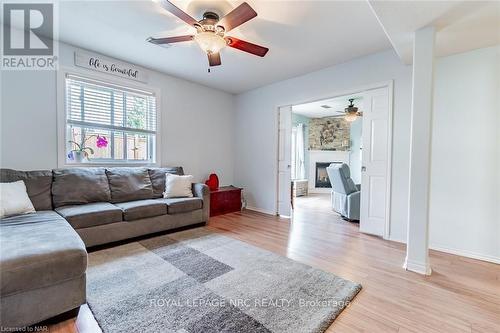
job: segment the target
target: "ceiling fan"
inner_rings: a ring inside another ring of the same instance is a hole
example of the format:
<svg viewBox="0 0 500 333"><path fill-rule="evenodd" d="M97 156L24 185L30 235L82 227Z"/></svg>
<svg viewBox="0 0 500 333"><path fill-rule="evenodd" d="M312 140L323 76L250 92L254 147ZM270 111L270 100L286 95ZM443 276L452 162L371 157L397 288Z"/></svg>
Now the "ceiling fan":
<svg viewBox="0 0 500 333"><path fill-rule="evenodd" d="M155 38L149 37L146 41L159 45L190 41L195 40L202 50L207 54L210 67L221 65L220 50L227 46L259 56L264 57L269 49L234 37L226 36L226 33L257 16L257 13L245 2L220 19L218 14L208 11L203 14L203 19L198 21L185 12L180 9L168 0L159 0L162 7L188 24L196 29L195 35L188 35L160 38Z"/></svg>
<svg viewBox="0 0 500 333"><path fill-rule="evenodd" d="M358 107L354 106L354 98L350 98L352 99L348 99L349 103L349 105L343 110L345 111L335 111L343 115L337 115L333 117L344 117L344 118L347 122L351 122L355 121L358 117L362 117L364 112L358 111Z"/></svg>

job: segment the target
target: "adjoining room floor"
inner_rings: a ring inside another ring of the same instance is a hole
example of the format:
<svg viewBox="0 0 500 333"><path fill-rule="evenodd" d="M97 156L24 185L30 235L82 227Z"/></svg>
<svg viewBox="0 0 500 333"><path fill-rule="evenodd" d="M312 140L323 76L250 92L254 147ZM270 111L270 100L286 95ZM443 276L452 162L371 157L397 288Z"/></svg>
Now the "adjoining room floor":
<svg viewBox="0 0 500 333"><path fill-rule="evenodd" d="M311 193L307 196L294 197L294 201L293 220L299 219L298 220L309 223L313 223L318 219L324 219L323 223L327 221L334 223L345 225L349 225L358 228L360 224L356 223L349 223L342 219L339 214L332 210L331 195L326 193Z"/></svg>
<svg viewBox="0 0 500 333"><path fill-rule="evenodd" d="M335 274L362 284L363 288L349 307L342 312L327 332L424 332L428 333L459 332L500 332L500 265L466 258L435 251L431 251L432 276L428 277L405 271L402 267L405 256L405 245L360 233L357 224L346 222L333 212L321 209L325 197L312 195L298 205L319 208L315 210L297 210L292 221L251 211L229 214L211 218L208 228L212 230ZM92 332L93 318L87 307L83 307L78 318L78 325L72 319L51 327L51 332L77 332L77 325L81 333Z"/></svg>

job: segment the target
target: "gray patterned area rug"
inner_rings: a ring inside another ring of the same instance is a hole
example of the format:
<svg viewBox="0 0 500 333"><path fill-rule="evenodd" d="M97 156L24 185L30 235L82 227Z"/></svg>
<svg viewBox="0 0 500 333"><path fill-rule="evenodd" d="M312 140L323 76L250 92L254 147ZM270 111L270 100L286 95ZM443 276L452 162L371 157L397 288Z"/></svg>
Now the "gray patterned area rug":
<svg viewBox="0 0 500 333"><path fill-rule="evenodd" d="M198 228L172 234L165 235L94 252L89 254L89 266L87 276L87 301L99 325L105 333L120 332L208 333L213 332L324 332L361 289L361 285L286 258L210 231L205 228Z"/></svg>

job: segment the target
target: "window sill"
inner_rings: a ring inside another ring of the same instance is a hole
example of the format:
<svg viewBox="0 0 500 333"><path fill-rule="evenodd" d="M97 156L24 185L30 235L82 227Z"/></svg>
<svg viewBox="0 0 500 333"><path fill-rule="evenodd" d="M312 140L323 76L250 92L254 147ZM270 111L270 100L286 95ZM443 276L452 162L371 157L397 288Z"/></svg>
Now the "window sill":
<svg viewBox="0 0 500 333"><path fill-rule="evenodd" d="M83 167L158 167L160 164L157 162L121 162L99 162L77 163L69 163L67 162L59 166L60 168Z"/></svg>

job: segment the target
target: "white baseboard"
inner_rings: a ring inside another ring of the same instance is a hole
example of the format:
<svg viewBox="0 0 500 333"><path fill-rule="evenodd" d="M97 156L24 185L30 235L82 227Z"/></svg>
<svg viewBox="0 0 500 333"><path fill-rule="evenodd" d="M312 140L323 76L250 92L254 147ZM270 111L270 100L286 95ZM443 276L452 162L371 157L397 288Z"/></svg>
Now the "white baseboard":
<svg viewBox="0 0 500 333"><path fill-rule="evenodd" d="M498 257L487 255L465 250L459 249L450 248L445 246L435 245L429 245L429 249L446 253L464 257L479 260L500 264L500 258ZM406 244L406 240L391 238L388 240L401 243Z"/></svg>
<svg viewBox="0 0 500 333"><path fill-rule="evenodd" d="M387 240L400 243L406 244L406 240L401 239L397 238L394 238L390 235L387 239Z"/></svg>
<svg viewBox="0 0 500 333"><path fill-rule="evenodd" d="M415 272L424 275L431 275L432 271L429 263L423 263L410 261L406 258L404 263L403 268L409 271Z"/></svg>
<svg viewBox="0 0 500 333"><path fill-rule="evenodd" d="M455 249L441 246L433 245L429 247L431 248L430 249L447 253L474 259L500 264L500 258L488 255L481 254L469 251L459 249Z"/></svg>
<svg viewBox="0 0 500 333"><path fill-rule="evenodd" d="M270 215L276 216L276 212L274 212L259 208L255 207L247 206L246 209L249 210L265 214Z"/></svg>

